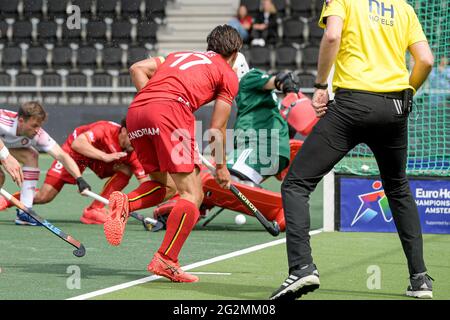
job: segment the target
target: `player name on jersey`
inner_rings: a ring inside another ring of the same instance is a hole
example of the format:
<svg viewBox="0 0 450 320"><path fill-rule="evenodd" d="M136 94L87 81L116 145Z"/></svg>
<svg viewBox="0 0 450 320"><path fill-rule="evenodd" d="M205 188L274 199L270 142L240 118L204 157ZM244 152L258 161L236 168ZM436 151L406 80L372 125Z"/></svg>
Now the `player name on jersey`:
<svg viewBox="0 0 450 320"><path fill-rule="evenodd" d="M141 137L145 135L149 135L153 136L156 135L160 135L160 129L158 128L145 128L137 130L128 133L128 136L130 140L132 140Z"/></svg>

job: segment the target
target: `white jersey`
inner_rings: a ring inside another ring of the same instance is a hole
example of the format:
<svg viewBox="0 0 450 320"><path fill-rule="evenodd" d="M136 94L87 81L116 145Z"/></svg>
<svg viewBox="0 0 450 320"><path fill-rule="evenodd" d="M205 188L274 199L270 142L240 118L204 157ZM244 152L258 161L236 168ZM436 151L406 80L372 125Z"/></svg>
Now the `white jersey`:
<svg viewBox="0 0 450 320"><path fill-rule="evenodd" d="M55 140L50 137L46 131L41 128L38 133L35 137L31 139L27 137L17 135L18 116L17 112L1 109L0 110L0 138L8 149L23 148L35 147L39 151L47 152L51 150L54 146L56 144Z"/></svg>

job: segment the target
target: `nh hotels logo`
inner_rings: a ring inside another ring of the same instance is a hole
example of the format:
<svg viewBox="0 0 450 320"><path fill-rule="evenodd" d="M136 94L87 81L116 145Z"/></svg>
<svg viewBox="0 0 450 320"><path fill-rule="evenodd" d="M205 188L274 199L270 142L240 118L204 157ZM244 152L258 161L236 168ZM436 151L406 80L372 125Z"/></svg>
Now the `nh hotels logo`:
<svg viewBox="0 0 450 320"><path fill-rule="evenodd" d="M382 1L372 0L368 0L369 2L369 7L370 13L374 13L375 11L378 16L386 17L386 16L389 12L391 20L392 19L394 19L394 8L392 4L388 7L386 7L385 3Z"/></svg>

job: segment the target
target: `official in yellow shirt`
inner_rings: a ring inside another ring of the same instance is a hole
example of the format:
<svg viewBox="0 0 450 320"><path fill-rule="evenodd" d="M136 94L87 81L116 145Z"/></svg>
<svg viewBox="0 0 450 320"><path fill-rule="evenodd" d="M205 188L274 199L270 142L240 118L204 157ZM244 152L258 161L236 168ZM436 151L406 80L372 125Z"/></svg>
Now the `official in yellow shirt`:
<svg viewBox="0 0 450 320"><path fill-rule="evenodd" d="M353 1L335 0L329 5L324 7L318 25L324 28L328 17L333 16L341 18L343 22L340 47L336 58L333 88L357 89L375 92L397 92L409 88L414 89L409 80L409 72L405 63L405 53L411 45L423 41L427 41L419 21L412 7L404 1L389 1L371 0Z"/></svg>
<svg viewBox="0 0 450 320"><path fill-rule="evenodd" d="M373 152L378 164L383 185L408 264L410 282L405 295L420 298L432 298L432 283L427 271L423 257L423 243L418 211L410 190L406 173L408 134L408 117L412 107L412 96L427 78L434 62L433 56L414 9L403 0L327 0L318 23L325 29L320 47L313 105L320 120L305 141L281 187L286 224L286 233L289 276L280 287L271 295L270 299L289 298L298 298L307 293L316 290L320 285L318 270L313 261L309 239L310 218L309 211L309 196L323 177L351 150L360 143L366 143ZM329 101L327 80L334 63L335 67L333 86L335 100ZM410 74L406 65L406 51L409 51L415 62ZM292 97L286 96L287 100L292 101Z"/></svg>

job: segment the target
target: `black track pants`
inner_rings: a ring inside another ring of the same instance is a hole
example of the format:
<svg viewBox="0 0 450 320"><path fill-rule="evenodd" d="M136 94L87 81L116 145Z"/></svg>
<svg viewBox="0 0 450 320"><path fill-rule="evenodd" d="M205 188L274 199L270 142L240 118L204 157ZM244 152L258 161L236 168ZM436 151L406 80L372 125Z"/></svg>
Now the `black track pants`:
<svg viewBox="0 0 450 320"><path fill-rule="evenodd" d="M423 255L423 243L418 211L410 190L406 174L407 150L407 134L408 114L402 111L401 94L375 95L369 93L341 90L336 94L334 102L329 103L327 114L319 121L295 158L281 187L286 224L287 250L289 267L313 263L309 234L310 228L309 197L325 174L329 172L337 162L359 143L366 143L374 153L379 169L384 188L407 260L410 274L426 271Z"/></svg>

